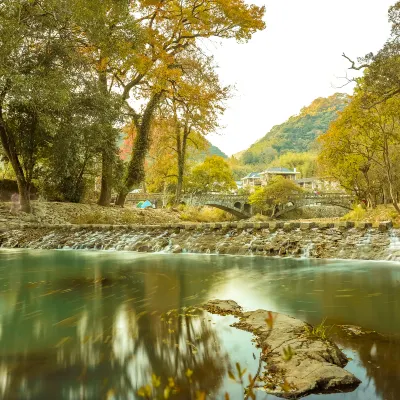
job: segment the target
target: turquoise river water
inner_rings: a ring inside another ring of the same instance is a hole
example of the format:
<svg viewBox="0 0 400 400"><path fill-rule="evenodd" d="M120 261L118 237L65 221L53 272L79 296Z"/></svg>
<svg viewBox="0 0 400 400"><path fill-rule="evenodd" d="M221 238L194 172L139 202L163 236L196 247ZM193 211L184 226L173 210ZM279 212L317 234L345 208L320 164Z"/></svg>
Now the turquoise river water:
<svg viewBox="0 0 400 400"><path fill-rule="evenodd" d="M351 400L393 400L400 397L400 265L395 263L355 261L309 260L202 255L142 254L123 252L113 252L0 250L0 399L52 399L139 399L139 388L153 384L157 398L164 398L164 390L170 383L171 399L195 399L199 392L205 392L208 399L224 399L226 391L232 400L243 399L242 387L228 378L228 371L235 368L236 361L254 375L258 365L258 351L251 342L251 334L229 327L233 317L210 316L206 313L192 317L190 307L214 298L234 300L248 310L261 308L284 313L316 325L326 318L326 325L357 325L383 334L351 338L341 334L334 327L329 333L352 360L346 367L363 382L354 392L309 396L308 399ZM275 399L259 391L257 399ZM185 310L167 314L171 309Z"/></svg>

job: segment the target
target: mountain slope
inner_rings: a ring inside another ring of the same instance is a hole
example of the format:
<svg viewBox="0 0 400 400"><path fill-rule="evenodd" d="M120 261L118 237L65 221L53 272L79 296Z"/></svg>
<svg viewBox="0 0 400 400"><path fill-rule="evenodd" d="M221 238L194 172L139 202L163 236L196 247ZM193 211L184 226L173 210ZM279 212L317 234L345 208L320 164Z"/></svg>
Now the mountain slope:
<svg viewBox="0 0 400 400"><path fill-rule="evenodd" d="M255 143L240 156L240 162L246 165L263 165L268 164L281 155L290 152L302 153L312 150L315 145L315 139L322 134L326 132L331 122L337 118L337 113L343 109L349 100L349 96L341 93L337 93L327 98L319 98L315 100L308 106L303 108L298 115L290 117L287 121L282 124L274 126L266 135Z"/></svg>

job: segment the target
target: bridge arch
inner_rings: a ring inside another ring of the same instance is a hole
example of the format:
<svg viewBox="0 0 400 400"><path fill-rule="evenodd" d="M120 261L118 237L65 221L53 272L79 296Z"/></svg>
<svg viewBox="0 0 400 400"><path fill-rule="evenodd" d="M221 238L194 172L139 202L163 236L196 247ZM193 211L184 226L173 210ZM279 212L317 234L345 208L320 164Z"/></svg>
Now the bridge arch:
<svg viewBox="0 0 400 400"><path fill-rule="evenodd" d="M226 206L219 204L208 203L203 205L207 206L217 208L224 211L229 213L235 216L240 219L250 218L249 217L249 215L247 215L242 211L238 209Z"/></svg>
<svg viewBox="0 0 400 400"><path fill-rule="evenodd" d="M306 207L319 206L331 206L340 207L348 210L352 210L353 196L347 195L342 195L340 194L335 197L333 195L319 196L318 195L298 197L298 198L288 203L281 209L275 213L274 217L277 218L291 211L302 208Z"/></svg>
<svg viewBox="0 0 400 400"><path fill-rule="evenodd" d="M242 204L239 202L235 202L234 207L234 208L241 209L242 208Z"/></svg>
<svg viewBox="0 0 400 400"><path fill-rule="evenodd" d="M250 214L252 209L251 205L247 203L245 203L243 207L243 211L248 214Z"/></svg>

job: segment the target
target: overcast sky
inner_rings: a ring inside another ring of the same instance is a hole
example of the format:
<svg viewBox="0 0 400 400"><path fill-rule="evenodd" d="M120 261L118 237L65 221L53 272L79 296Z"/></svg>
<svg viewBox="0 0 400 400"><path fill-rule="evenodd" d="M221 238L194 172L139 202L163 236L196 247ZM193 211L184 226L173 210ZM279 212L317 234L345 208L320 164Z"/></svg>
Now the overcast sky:
<svg viewBox="0 0 400 400"><path fill-rule="evenodd" d="M236 88L235 97L228 102L228 107L221 121L225 128L217 135L210 135L208 139L229 155L245 149L268 132L274 125L282 123L318 97L326 97L338 91L352 93L352 87L338 89L344 82L337 77L345 76L348 62L340 56L343 52L354 58L379 49L388 37L390 32L387 14L388 7L396 2L394 0L251 0L254 4L266 6L265 20L268 28L253 37L251 41L245 44L238 44L232 40L224 41L222 46L208 43L207 47L214 55L219 68L220 77L224 84L234 84Z"/></svg>

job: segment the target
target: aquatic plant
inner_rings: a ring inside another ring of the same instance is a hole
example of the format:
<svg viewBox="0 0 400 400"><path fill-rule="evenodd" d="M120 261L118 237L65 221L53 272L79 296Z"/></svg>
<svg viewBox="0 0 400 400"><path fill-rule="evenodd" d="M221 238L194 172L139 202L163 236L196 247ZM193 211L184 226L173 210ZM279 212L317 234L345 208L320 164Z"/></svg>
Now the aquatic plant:
<svg viewBox="0 0 400 400"><path fill-rule="evenodd" d="M310 338L316 338L324 340L327 340L327 335L328 331L332 328L325 325L326 319L326 317L320 324L315 326L307 325L304 328L304 335Z"/></svg>

